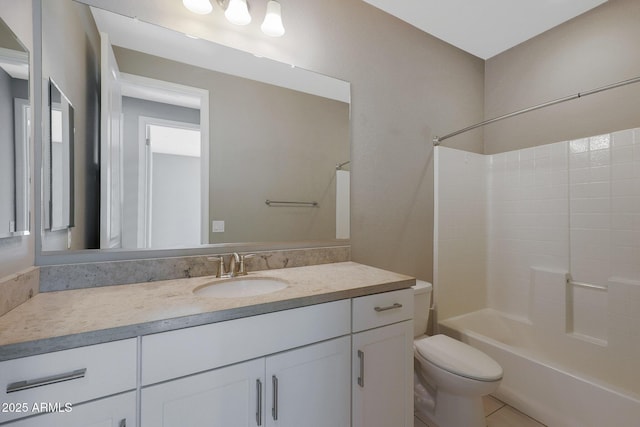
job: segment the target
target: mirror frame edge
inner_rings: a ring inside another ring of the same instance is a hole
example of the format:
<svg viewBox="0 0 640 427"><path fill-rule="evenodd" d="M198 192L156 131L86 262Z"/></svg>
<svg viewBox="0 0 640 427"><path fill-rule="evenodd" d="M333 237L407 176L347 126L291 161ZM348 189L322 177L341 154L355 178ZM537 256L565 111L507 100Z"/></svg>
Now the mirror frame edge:
<svg viewBox="0 0 640 427"><path fill-rule="evenodd" d="M35 243L34 246L34 263L36 266L41 265L40 261L43 256L42 245L44 229L43 224L43 185L42 181L43 177L43 136L44 132L43 125L44 108L43 99L43 71L42 66L43 62L42 51L42 0L32 0L33 44L33 70L32 74L34 79L33 108L34 131L33 134L33 157L34 181L33 185L34 197L34 205L32 210L33 214Z"/></svg>

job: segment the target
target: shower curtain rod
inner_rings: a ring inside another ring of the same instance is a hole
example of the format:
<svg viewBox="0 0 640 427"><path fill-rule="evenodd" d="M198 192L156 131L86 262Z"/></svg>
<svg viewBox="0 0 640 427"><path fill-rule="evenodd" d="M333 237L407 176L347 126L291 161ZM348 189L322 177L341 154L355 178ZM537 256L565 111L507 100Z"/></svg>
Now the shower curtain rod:
<svg viewBox="0 0 640 427"><path fill-rule="evenodd" d="M598 88L568 96L554 100L520 110L478 123L440 137L437 136L433 138L433 145L438 146L443 141L450 138L469 131L486 125L522 114L543 108L590 95L630 84L640 82L640 76L634 78L622 81Z"/></svg>
<svg viewBox="0 0 640 427"><path fill-rule="evenodd" d="M338 164L336 164L336 170L342 170L342 169L345 165L350 164L350 161L345 161L345 162Z"/></svg>

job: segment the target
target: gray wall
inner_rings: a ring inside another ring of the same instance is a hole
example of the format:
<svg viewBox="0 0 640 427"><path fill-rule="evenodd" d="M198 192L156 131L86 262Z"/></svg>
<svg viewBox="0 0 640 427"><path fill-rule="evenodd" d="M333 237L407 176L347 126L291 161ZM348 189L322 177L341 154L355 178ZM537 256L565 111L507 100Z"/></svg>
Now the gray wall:
<svg viewBox="0 0 640 427"><path fill-rule="evenodd" d="M211 15L198 16L187 11L180 2L165 0L144 0L133 2L122 0L90 0L93 4L271 58L348 81L352 83L352 150L352 258L357 261L428 279L432 276L433 171L432 166L432 137L483 119L484 62L414 28L358 0L285 0L281 1L286 35L276 40L263 35L259 29L265 6L262 1L251 3L254 22L245 28L227 23L217 6ZM482 152L482 141L475 135L465 135L457 143L459 147Z"/></svg>
<svg viewBox="0 0 640 427"><path fill-rule="evenodd" d="M43 55L43 81L52 78L74 106L76 131L74 140L75 162L75 208L75 225L72 229L71 249L99 248L99 208L100 186L97 165L99 133L99 64L100 59L99 36L94 22L87 9L66 0L44 0L43 5L42 51ZM67 246L67 231L44 233L43 246L46 250L64 250ZM48 103L45 96L42 103Z"/></svg>
<svg viewBox="0 0 640 427"><path fill-rule="evenodd" d="M35 239L33 235L27 236L16 237L5 239L0 239L0 278L18 272L34 265L34 243ZM33 52L33 40L32 7L30 1L0 0L0 16L18 37L30 52ZM33 176L33 152L31 148L30 157L32 178ZM31 189L31 206L33 206L33 183ZM33 70L33 55L30 55L30 66ZM33 214L32 217L31 230L33 230ZM33 83L31 83L31 91L33 91Z"/></svg>
<svg viewBox="0 0 640 427"><path fill-rule="evenodd" d="M597 8L487 61L485 72L485 116L489 118L548 101L635 77L640 76L640 0L611 0ZM568 102L487 126L484 134L485 152L489 154L610 132L640 126L640 83Z"/></svg>
<svg viewBox="0 0 640 427"><path fill-rule="evenodd" d="M335 239L335 165L349 159L349 104L203 69L120 48L114 48L121 71L209 90L210 160L210 220L225 220L225 233L209 233L209 242L214 243L243 242L272 242ZM320 208L270 208L263 202L267 200L318 201Z"/></svg>

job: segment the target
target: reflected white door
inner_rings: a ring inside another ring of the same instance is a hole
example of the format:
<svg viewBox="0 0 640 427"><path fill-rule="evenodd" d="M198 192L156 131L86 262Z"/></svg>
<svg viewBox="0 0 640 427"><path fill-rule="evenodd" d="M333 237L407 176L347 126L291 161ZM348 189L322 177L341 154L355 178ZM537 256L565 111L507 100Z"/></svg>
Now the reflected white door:
<svg viewBox="0 0 640 427"><path fill-rule="evenodd" d="M147 172L146 195L146 245L150 248L192 247L201 244L201 137L199 128L191 124L159 121L146 125L147 146L146 167Z"/></svg>

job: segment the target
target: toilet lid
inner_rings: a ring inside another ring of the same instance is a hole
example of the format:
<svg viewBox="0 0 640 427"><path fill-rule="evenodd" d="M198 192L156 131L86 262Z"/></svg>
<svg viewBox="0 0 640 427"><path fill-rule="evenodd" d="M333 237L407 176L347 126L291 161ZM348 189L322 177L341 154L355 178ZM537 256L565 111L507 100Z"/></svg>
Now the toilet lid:
<svg viewBox="0 0 640 427"><path fill-rule="evenodd" d="M414 344L416 350L420 356L440 368L457 375L472 379L483 381L496 381L501 379L503 374L502 367L495 361L484 353L466 344L451 338L445 335L440 334L433 336L423 338L415 341Z"/></svg>

